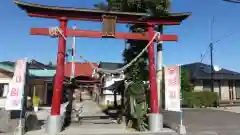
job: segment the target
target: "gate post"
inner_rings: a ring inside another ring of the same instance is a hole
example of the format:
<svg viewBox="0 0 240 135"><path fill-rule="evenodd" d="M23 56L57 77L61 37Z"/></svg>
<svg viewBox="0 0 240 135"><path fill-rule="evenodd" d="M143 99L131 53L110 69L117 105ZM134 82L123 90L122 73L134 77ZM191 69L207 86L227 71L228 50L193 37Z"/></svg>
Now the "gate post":
<svg viewBox="0 0 240 135"><path fill-rule="evenodd" d="M148 48L149 66L149 73L150 91L150 104L151 112L149 116L149 130L152 132L160 132L163 128L163 120L162 116L159 112L158 99L158 94L156 80L156 70L154 56L154 42L152 42ZM148 24L148 31L149 41L151 41L154 36L155 32L154 31L154 25L152 24Z"/></svg>
<svg viewBox="0 0 240 135"><path fill-rule="evenodd" d="M64 68L65 58L66 46L66 42L65 38L61 35L59 35L58 48L57 60L56 73L54 84L54 87L52 100L51 115L48 117L47 122L46 132L51 134L55 134L58 133L62 131L63 119L60 113L61 102L62 98L62 90L64 75ZM61 29L64 36L66 37L67 23L67 18L60 18L60 29Z"/></svg>

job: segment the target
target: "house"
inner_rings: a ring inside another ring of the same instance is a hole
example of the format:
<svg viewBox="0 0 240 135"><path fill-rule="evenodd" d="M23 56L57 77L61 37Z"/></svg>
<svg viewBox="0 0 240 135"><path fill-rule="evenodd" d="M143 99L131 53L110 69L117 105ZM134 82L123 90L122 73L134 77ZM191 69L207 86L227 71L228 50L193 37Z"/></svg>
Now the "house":
<svg viewBox="0 0 240 135"><path fill-rule="evenodd" d="M55 72L55 67L53 68L49 68L44 70L45 72L46 73L41 75L43 76L37 78L36 76L36 72L31 78L32 81L30 82L35 82L30 84L34 84L36 89L37 93L44 102L40 103L44 105L50 106L52 102L53 91ZM79 62L75 62L74 64L75 66L75 70L74 77L76 80L77 84L79 87L79 89L75 89L75 93L78 93L75 95L79 96L80 95L79 92L85 90L93 90L99 82L99 80L94 79L90 76L92 76L93 68L89 65L91 64L87 63L83 62L84 63ZM66 85L69 81L70 83L70 78L72 74L72 63L70 62L66 62L65 64L64 71L64 75L65 77L64 82L64 86L63 88L64 90ZM46 72L46 71L50 71L50 69L54 71L54 73L52 74L47 75ZM39 87L36 87L36 82L37 80L40 84L41 81L43 83L41 85L37 85ZM99 65L96 63L90 63L93 65L97 67ZM42 72L44 71L38 69L38 70L35 71ZM33 69L28 72L32 72L34 71ZM32 91L29 92L32 94Z"/></svg>
<svg viewBox="0 0 240 135"><path fill-rule="evenodd" d="M32 98L34 89L36 90L35 95L40 97L40 105L51 105L53 92L53 82L56 71L56 67L55 67L51 65L46 65L42 63L35 60L31 60L27 65L28 69L27 84L28 85L27 90L27 95ZM88 86L88 87L92 86L97 83L99 83L99 81L92 78L91 77L93 70L90 65L89 63L84 63L76 62L75 65L75 77L77 81L80 86ZM6 94L10 80L12 79L14 70L15 62L5 61L0 63L0 99L1 99L5 100ZM69 80L69 79L71 75L71 63L67 62L65 64L65 80ZM95 62L93 65L98 66ZM0 106L2 106L3 102L2 103L1 101Z"/></svg>
<svg viewBox="0 0 240 135"><path fill-rule="evenodd" d="M75 93L78 93L75 95L79 96L80 95L79 92L85 90L91 90L96 87L94 86L99 83L99 80L94 79L91 77L93 70L89 63L87 63L75 62L75 70L74 77L76 80L77 84L79 87L79 89L75 89ZM50 106L52 102L53 91L55 72L55 67L54 70L54 74L49 75L49 78L45 77L47 76L42 76L39 78L44 79L44 85L40 85L43 87L38 87L38 90L36 87L36 92L37 90L40 94L40 99L42 99L46 102L41 103L49 106ZM72 74L72 63L70 62L66 62L65 65L64 70L64 74L65 78L64 81L64 85L63 89L65 89L66 84L69 82L70 82L70 78ZM33 79L32 77L32 81L36 81L37 78L35 76ZM90 63L94 65L94 66L98 66L98 64L96 63ZM30 72L32 71L34 70L30 70ZM42 75L44 75L43 73ZM32 93L31 91L30 93ZM39 73L39 70L38 71Z"/></svg>
<svg viewBox="0 0 240 135"><path fill-rule="evenodd" d="M220 100L236 100L240 99L240 73L229 70L228 69L220 68L214 66L214 72L213 76L214 84L214 92L217 92L219 96ZM212 82L211 79L211 66L203 63L197 63L194 63L183 65L182 68L188 71L190 76L191 82L192 83L194 87L194 91L211 91Z"/></svg>
<svg viewBox="0 0 240 135"><path fill-rule="evenodd" d="M41 93L45 93L46 90L45 83L52 80L52 77L55 73L54 67L47 65L45 65L35 60L31 60L31 61L27 63L28 73L28 75L26 79L27 81L27 89L26 93L28 96L32 96L33 91L34 87L37 92L36 95L38 95L40 98L40 103L43 104L47 101L46 100L44 97L45 95ZM15 62L5 61L4 62L0 62L0 94L1 104L0 106L3 107L4 105L5 99L7 95L9 83L11 80L13 76L15 66Z"/></svg>
<svg viewBox="0 0 240 135"><path fill-rule="evenodd" d="M101 95L101 104L105 105L109 104L113 104L115 98L118 101L122 100L121 99L121 95L120 95L116 93L111 89L108 89L108 87L115 83L117 81L125 80L124 79L124 75L122 74L117 73L115 74L108 74L100 73L101 79L102 88ZM99 67L100 68L107 70L115 70L123 67L124 65L121 63L116 63L104 62L100 62Z"/></svg>
<svg viewBox="0 0 240 135"><path fill-rule="evenodd" d="M45 65L35 60L31 60L31 61L27 63L27 67L29 71L28 73L29 75L27 79L27 80L31 82L31 84L38 83L38 80L45 79L50 79L55 72L54 67L47 65ZM8 83L9 83L13 76L14 69L15 65L15 62L5 61L4 62L0 62L0 69L1 73L0 80L0 85L8 87ZM34 79L35 81L32 80ZM52 72L49 72L50 71Z"/></svg>

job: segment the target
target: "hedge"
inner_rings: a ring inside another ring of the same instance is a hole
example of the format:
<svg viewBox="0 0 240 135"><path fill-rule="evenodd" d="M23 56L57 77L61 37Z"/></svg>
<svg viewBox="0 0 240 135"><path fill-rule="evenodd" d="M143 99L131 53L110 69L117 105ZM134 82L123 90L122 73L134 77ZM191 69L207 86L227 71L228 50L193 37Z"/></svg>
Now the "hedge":
<svg viewBox="0 0 240 135"><path fill-rule="evenodd" d="M217 93L213 92L203 91L205 92L183 92L183 99L182 106L185 107L191 108L208 107L213 107L217 106L218 101L218 97Z"/></svg>

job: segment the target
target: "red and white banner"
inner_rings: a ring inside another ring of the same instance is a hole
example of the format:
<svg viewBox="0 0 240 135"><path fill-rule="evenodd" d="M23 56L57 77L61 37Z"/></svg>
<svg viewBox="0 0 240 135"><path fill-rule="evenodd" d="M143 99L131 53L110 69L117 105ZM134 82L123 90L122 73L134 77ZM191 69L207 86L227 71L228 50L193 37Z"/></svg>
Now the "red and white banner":
<svg viewBox="0 0 240 135"><path fill-rule="evenodd" d="M178 66L171 66L169 67L165 67L164 71L165 73L165 106L166 110L173 111L181 111L180 100L180 67Z"/></svg>
<svg viewBox="0 0 240 135"><path fill-rule="evenodd" d="M27 59L23 59L25 60L18 60L16 61L14 75L12 79L9 84L9 89L6 100L5 105L5 109L8 110L21 110L22 108L22 101L24 91L25 83L26 69Z"/></svg>

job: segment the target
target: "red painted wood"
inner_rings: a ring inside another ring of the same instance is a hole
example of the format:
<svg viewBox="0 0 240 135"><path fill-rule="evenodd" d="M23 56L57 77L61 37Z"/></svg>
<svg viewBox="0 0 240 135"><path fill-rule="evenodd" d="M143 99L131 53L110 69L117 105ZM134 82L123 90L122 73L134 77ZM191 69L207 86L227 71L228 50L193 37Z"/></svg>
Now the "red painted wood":
<svg viewBox="0 0 240 135"><path fill-rule="evenodd" d="M98 31L79 30L77 30L67 29L67 36L85 37L98 38L102 38L102 32ZM126 39L143 40L148 40L148 33L140 34L135 33L131 33L117 32L115 36L115 38L122 39ZM49 31L48 28L31 28L31 32L29 32L33 35L49 35ZM160 40L163 41L177 41L178 39L177 35L167 35L163 34L160 36Z"/></svg>
<svg viewBox="0 0 240 135"><path fill-rule="evenodd" d="M156 72L154 56L154 42L152 42L148 48L149 65L149 74L150 90L150 103L151 113L159 113L158 100L158 94L156 80ZM149 25L148 28L149 37L149 41L152 40L152 39L154 35L154 25Z"/></svg>
<svg viewBox="0 0 240 135"><path fill-rule="evenodd" d="M56 71L56 75L54 83L54 87L52 100L51 115L60 115L60 108L62 97L62 86L64 78L64 68L65 60L66 44L66 40L61 36L59 36L58 47L57 62ZM67 24L67 20L65 19L61 19L60 22L60 28L64 31L66 31L62 33L65 35L66 35Z"/></svg>
<svg viewBox="0 0 240 135"><path fill-rule="evenodd" d="M36 13L32 12L27 14L29 15L27 16L34 17L46 18L53 19L58 19L62 17L63 16L68 17L66 18L70 20L74 20L91 21L102 22L102 18L101 15L99 16L86 15L82 15L76 14L77 15L70 14L72 15L66 15L55 13L51 13L51 14L47 12L40 13ZM179 25L181 22L181 20L169 20L169 18L163 19L149 19L142 21L138 20L140 19L135 17L131 17L127 16L129 17L118 17L117 22L117 23L132 24L136 24L138 23L145 24L149 23L161 25Z"/></svg>

